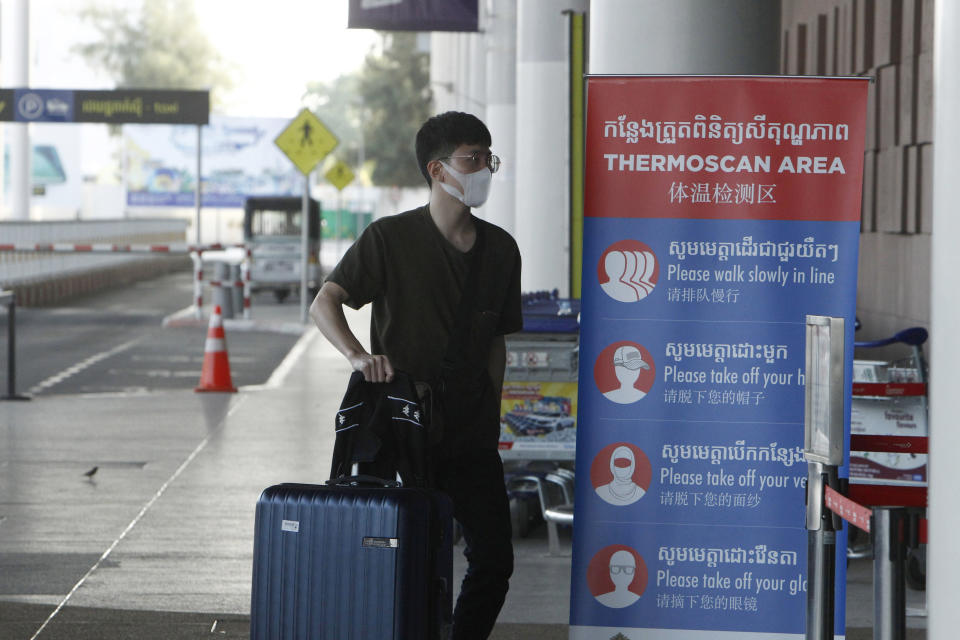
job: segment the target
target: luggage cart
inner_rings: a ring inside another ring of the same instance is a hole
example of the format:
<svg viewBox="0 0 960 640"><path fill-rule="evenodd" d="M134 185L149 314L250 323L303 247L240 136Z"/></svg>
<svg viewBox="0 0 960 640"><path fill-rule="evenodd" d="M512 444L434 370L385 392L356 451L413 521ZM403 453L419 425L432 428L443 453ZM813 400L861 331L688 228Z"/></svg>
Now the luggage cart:
<svg viewBox="0 0 960 640"><path fill-rule="evenodd" d="M500 454L504 461L514 532L524 538L542 519L541 487L530 478L536 477L545 482L548 474L564 473L572 479L575 455L577 416L577 386L580 300L559 298L557 291L532 293L523 295L524 330L506 337L507 362L501 404Z"/></svg>
<svg viewBox="0 0 960 640"><path fill-rule="evenodd" d="M928 429L927 369L922 347L929 335L922 327L912 327L883 340L854 343L858 349L883 347L900 343L911 348L911 354L904 358L889 361L875 360L855 360L851 409L850 497L860 504L871 506L901 506L913 508L908 519L906 578L912 589L921 590L925 588L925 545L919 542L919 523L925 514L927 483L927 463L926 444ZM856 545L852 538L847 558L867 557L873 552L869 545Z"/></svg>

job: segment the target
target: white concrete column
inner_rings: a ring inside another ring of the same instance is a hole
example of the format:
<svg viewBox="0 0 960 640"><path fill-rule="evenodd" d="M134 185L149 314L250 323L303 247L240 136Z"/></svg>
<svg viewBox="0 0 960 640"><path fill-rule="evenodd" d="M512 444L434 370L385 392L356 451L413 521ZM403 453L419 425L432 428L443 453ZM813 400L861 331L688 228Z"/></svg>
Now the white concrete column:
<svg viewBox="0 0 960 640"><path fill-rule="evenodd" d="M434 112L439 113L452 110L472 113L483 119L485 108L486 78L483 34L473 33L452 33L436 32L431 35L431 73L430 80L434 98Z"/></svg>
<svg viewBox="0 0 960 640"><path fill-rule="evenodd" d="M491 11L486 17L485 39L486 57L486 123L491 132L494 153L501 156L503 162L499 171L494 177L487 203L476 214L513 234L515 230L515 193L517 160L516 155L516 2L512 0L491 0L487 5Z"/></svg>
<svg viewBox="0 0 960 640"><path fill-rule="evenodd" d="M470 42L466 34L458 33L454 35L456 42L457 62L456 71L454 77L454 98L457 111L469 111L470 73Z"/></svg>
<svg viewBox="0 0 960 640"><path fill-rule="evenodd" d="M455 108L454 88L456 60L457 61L455 41L457 34L442 32L432 32L430 38L431 55L430 60L430 80L434 101L434 113L441 113Z"/></svg>
<svg viewBox="0 0 960 640"><path fill-rule="evenodd" d="M933 230L932 238L931 295L930 449L928 474L929 488L929 532L927 594L929 608L928 637L932 640L952 640L960 627L960 609L955 602L960 589L960 547L957 543L957 533L960 529L960 502L956 497L956 488L960 482L960 467L957 463L957 454L960 450L960 427L958 423L956 394L960 378L960 336L956 331L957 320L960 315L960 255L956 248L960 225L953 188L960 166L954 150L960 143L960 122L955 115L960 100L960 75L955 71L960 63L960 43L955 35L960 27L960 5L954 0L937 0L935 7L934 65Z"/></svg>
<svg viewBox="0 0 960 640"><path fill-rule="evenodd" d="M569 110L568 47L569 19L562 13L566 10L586 11L589 0L526 0L518 3L517 21L516 140L516 217L515 234L523 259L522 289L526 291L559 288L563 296L569 291Z"/></svg>
<svg viewBox="0 0 960 640"><path fill-rule="evenodd" d="M481 33L464 34L467 62L466 75L464 83L467 89L467 98L464 110L475 115L482 120L486 121L487 97L486 33ZM484 24L484 19L481 15L481 28Z"/></svg>
<svg viewBox="0 0 960 640"><path fill-rule="evenodd" d="M2 85L7 87L18 88L29 86L29 66L30 62L29 47L30 32L29 25L29 0L5 0L2 6L3 12L0 39L2 39L3 74ZM27 123L7 123L6 128L6 138L10 148L10 195L7 205L10 219L21 220L30 220L32 154Z"/></svg>
<svg viewBox="0 0 960 640"><path fill-rule="evenodd" d="M590 7L590 33L589 74L776 74L779 70L780 3L767 0L725 0L721 2L705 2L701 0L592 0Z"/></svg>

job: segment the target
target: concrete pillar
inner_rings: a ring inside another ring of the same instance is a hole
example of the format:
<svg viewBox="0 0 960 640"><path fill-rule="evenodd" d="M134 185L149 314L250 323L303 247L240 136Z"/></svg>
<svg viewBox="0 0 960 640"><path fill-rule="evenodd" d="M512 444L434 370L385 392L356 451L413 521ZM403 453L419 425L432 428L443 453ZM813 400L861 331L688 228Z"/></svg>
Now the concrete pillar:
<svg viewBox="0 0 960 640"><path fill-rule="evenodd" d="M486 123L491 132L494 152L502 158L501 168L494 178L488 202L476 212L485 219L500 226L512 234L515 230L516 148L516 2L512 0L493 0L488 4L491 10L486 20L485 40L486 50Z"/></svg>
<svg viewBox="0 0 960 640"><path fill-rule="evenodd" d="M434 98L434 112L439 113L451 110L470 112L483 120L485 114L486 98L485 44L483 33L432 33L431 38L431 73L430 80Z"/></svg>
<svg viewBox="0 0 960 640"><path fill-rule="evenodd" d="M960 41L954 36L960 29L960 5L954 0L937 0L935 7L934 70L933 221L931 283L931 354L929 488L929 531L927 595L929 607L928 636L931 640L946 640L954 638L960 625L960 607L956 607L956 596L960 591L960 547L955 540L960 527L960 512L955 494L960 477L956 456L960 448L960 429L957 424L955 393L960 383L960 337L955 330L960 311L960 300L956 294L960 283L960 258L955 245L960 233L960 217L956 216L953 188L960 165L953 149L960 144L960 122L956 117L956 106L960 101L960 75L955 71L960 63Z"/></svg>
<svg viewBox="0 0 960 640"><path fill-rule="evenodd" d="M779 70L780 3L767 0L725 0L721 2L705 2L701 0L592 0L590 7L590 33L589 74L777 74Z"/></svg>
<svg viewBox="0 0 960 640"><path fill-rule="evenodd" d="M486 121L487 95L486 48L486 33L471 33L462 35L466 41L464 48L467 60L465 83L467 91L466 111L475 115L482 120ZM481 17L481 28L484 23L483 15Z"/></svg>
<svg viewBox="0 0 960 640"><path fill-rule="evenodd" d="M563 14L564 10L587 11L589 0L525 0L518 3L517 15L516 142L516 214L515 234L523 259L522 289L526 291L559 288L564 296L569 290L569 144L568 17Z"/></svg>
<svg viewBox="0 0 960 640"><path fill-rule="evenodd" d="M3 86L15 88L29 87L29 66L30 62L29 47L30 34L29 23L29 0L6 0L3 4L2 29L3 51ZM6 136L10 149L10 196L7 204L11 219L20 220L30 220L30 215L32 154L27 123L7 123L6 128Z"/></svg>
<svg viewBox="0 0 960 640"><path fill-rule="evenodd" d="M472 105L470 99L470 79L471 69L470 58L471 50L469 37L462 33L457 33L455 37L456 43L456 66L453 91L457 110L470 112Z"/></svg>
<svg viewBox="0 0 960 640"><path fill-rule="evenodd" d="M457 34L444 32L433 32L430 37L430 80L434 103L433 108L435 113L445 112L455 107L454 89L456 58L456 39Z"/></svg>

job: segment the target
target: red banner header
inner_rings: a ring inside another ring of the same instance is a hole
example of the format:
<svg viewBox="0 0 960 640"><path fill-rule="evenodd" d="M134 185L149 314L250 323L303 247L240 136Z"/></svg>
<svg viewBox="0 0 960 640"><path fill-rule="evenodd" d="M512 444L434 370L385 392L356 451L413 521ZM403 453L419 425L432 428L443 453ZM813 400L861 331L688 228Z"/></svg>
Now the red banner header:
<svg viewBox="0 0 960 640"><path fill-rule="evenodd" d="M628 78L594 77L588 82L588 151L586 178L586 216L600 217L813 220L857 220L860 216L863 166L862 143L865 133L864 93L868 87L866 79L841 79L733 77L711 79L674 77ZM798 81L808 86L797 92Z"/></svg>

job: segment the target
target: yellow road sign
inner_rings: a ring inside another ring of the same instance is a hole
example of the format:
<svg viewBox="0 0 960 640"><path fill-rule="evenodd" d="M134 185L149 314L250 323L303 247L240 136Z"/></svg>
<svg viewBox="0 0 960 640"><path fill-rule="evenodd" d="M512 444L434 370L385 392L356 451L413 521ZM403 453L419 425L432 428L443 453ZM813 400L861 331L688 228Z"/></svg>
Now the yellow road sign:
<svg viewBox="0 0 960 640"><path fill-rule="evenodd" d="M319 162L331 152L339 143L337 137L323 125L321 121L310 111L304 108L277 137L274 142L288 157L303 174L309 174Z"/></svg>
<svg viewBox="0 0 960 640"><path fill-rule="evenodd" d="M355 179L355 175L349 166L342 161L338 161L335 165L328 170L325 174L326 179L339 190L342 190Z"/></svg>

